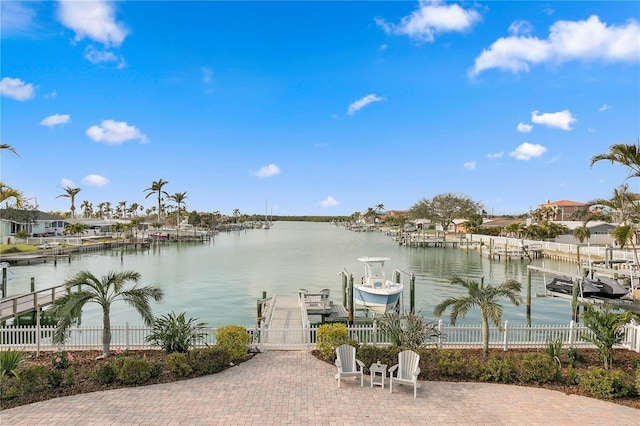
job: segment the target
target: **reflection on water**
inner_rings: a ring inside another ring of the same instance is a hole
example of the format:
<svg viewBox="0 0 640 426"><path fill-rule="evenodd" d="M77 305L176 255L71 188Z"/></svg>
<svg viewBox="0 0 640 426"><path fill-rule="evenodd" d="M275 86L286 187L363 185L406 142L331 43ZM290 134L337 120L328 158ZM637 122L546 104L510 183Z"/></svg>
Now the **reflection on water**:
<svg viewBox="0 0 640 426"><path fill-rule="evenodd" d="M188 317L195 317L213 326L228 324L251 324L255 322L256 301L264 292L289 297L296 297L298 288L307 288L312 293L328 287L335 302L342 301L340 272L345 268L358 280L364 270L357 257L363 256L390 256L387 273L396 267L416 275L416 308L429 320L433 320L432 309L446 297L464 295L464 290L449 284L449 277L456 275L478 280L483 276L488 283L498 284L507 279L515 279L523 283L523 305L515 307L504 301L504 318L513 323L526 323L524 300L528 261L513 260L508 262L481 258L477 250L401 247L382 233L356 233L324 223L278 222L271 228L220 234L208 243L155 245L149 250L127 251L123 257L116 250L75 256L70 263L60 262L54 267L52 263L11 268L15 275L9 283L9 295L29 292L30 277L35 277L36 290L58 285L77 271L88 270L99 276L111 270L133 270L142 274L143 284L159 286L165 293L165 299L152 307L156 315L186 311ZM570 308L568 302L534 297L532 301L532 323L537 324L564 324L570 322ZM141 319L124 304L116 302L112 307L112 324L141 323ZM97 306L88 306L83 315L83 324L101 324L101 315ZM566 271L575 269L575 265L545 260L543 266ZM542 277L533 275L533 293L542 291ZM471 310L463 323L479 323L479 313ZM407 285L404 299L407 308L409 298ZM543 260L536 260L530 264L542 266Z"/></svg>

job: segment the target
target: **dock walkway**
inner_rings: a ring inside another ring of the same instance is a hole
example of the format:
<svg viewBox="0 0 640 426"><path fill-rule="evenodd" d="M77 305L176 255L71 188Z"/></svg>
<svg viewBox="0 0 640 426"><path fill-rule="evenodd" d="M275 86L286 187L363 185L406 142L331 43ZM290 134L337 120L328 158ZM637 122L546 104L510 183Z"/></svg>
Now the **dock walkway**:
<svg viewBox="0 0 640 426"><path fill-rule="evenodd" d="M297 298L289 297L274 297L270 303L275 303L269 309L269 314L266 320L266 324L267 329L264 340L261 345L270 349L278 349L282 350L291 349L298 349L301 344L308 343L310 337L308 329L306 329L306 320L304 320L302 310L307 308L301 307ZM301 331L295 332L296 328Z"/></svg>

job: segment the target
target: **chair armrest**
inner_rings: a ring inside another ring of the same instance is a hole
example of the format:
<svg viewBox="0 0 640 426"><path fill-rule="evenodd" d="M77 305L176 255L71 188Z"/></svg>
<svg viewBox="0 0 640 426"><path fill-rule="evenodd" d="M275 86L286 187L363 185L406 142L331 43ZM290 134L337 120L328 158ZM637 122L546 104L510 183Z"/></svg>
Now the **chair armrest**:
<svg viewBox="0 0 640 426"><path fill-rule="evenodd" d="M364 363L361 361L357 359L356 358L356 362L360 367L361 369L364 368Z"/></svg>
<svg viewBox="0 0 640 426"><path fill-rule="evenodd" d="M414 373L414 376L417 376L415 377L419 376L419 375L421 371L422 370L418 367L417 367Z"/></svg>
<svg viewBox="0 0 640 426"><path fill-rule="evenodd" d="M341 367L341 363L339 359L336 359L334 363L339 369Z"/></svg>
<svg viewBox="0 0 640 426"><path fill-rule="evenodd" d="M399 364L395 364L397 365L392 366L388 371L390 375L391 376L393 372L395 372L399 366Z"/></svg>

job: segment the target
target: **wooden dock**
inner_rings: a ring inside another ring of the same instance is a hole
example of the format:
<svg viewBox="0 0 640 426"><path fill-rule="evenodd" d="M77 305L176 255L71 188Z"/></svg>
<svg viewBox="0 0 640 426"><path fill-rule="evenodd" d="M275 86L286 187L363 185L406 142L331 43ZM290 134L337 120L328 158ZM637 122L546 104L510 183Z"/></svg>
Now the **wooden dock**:
<svg viewBox="0 0 640 426"><path fill-rule="evenodd" d="M0 321L14 318L20 315L35 312L38 307L42 308L51 304L66 293L63 285L58 286L21 295L4 298L0 300Z"/></svg>

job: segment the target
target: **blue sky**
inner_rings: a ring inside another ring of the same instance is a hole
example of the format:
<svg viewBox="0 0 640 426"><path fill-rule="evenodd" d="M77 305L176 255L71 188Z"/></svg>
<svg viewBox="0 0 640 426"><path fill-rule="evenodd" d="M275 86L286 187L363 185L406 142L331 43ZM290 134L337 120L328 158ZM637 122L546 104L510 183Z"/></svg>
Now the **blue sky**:
<svg viewBox="0 0 640 426"><path fill-rule="evenodd" d="M637 143L640 136L640 8L639 2L481 2L340 2L214 2L133 1L15 2L2 0L1 73L1 142L12 145L21 157L3 151L1 181L36 199L41 210L69 211L69 199L55 197L68 185L81 188L77 201L155 205L142 191L160 178L169 182L164 188L171 194L186 191L188 210L264 213L266 199L274 215L347 215L383 203L386 209L407 209L423 198L447 192L466 194L494 214L520 214L548 200L568 199L581 202L610 196L614 188L625 181L625 170L603 162L590 167L591 156L606 152L613 143ZM631 182L631 189L640 191L639 183Z"/></svg>

